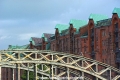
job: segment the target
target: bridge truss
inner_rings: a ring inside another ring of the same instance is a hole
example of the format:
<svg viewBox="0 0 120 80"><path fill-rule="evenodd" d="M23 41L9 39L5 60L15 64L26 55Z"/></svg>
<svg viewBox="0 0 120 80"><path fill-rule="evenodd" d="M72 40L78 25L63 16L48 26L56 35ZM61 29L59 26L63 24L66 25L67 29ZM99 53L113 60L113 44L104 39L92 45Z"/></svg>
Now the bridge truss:
<svg viewBox="0 0 120 80"><path fill-rule="evenodd" d="M94 76L96 80L116 80L119 78L120 78L120 70L116 68L101 62L99 62L95 60L87 58L82 56L76 55L60 52L51 51L45 50L1 50L0 53L0 69L1 71L1 67L6 67L14 69L12 70L16 69L17 73L17 80L20 80L20 70L26 70L27 72L27 80L29 80L29 72L32 71L34 72L34 80L39 80L37 79L43 80L41 79L47 78L51 80L56 80L60 79L65 78L68 80L69 80L72 78L74 78L74 80L92 80L91 76ZM1 80L1 73L0 75L0 80ZM90 75L90 77L85 75ZM14 77L14 72L13 75ZM12 79L14 80L14 78Z"/></svg>

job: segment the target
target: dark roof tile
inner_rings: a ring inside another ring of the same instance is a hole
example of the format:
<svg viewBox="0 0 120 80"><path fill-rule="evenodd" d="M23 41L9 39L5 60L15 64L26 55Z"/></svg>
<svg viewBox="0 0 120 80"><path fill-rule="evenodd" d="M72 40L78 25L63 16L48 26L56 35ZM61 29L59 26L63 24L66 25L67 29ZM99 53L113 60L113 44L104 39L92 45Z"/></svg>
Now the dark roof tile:
<svg viewBox="0 0 120 80"><path fill-rule="evenodd" d="M32 37L31 36L32 39L35 43L35 45L39 43L42 43L42 38Z"/></svg>

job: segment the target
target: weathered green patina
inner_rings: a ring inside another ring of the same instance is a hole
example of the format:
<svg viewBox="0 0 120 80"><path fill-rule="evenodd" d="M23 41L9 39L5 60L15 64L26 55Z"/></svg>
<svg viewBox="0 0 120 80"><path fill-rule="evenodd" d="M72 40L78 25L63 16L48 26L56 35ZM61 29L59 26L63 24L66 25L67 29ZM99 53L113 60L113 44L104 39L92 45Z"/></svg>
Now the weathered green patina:
<svg viewBox="0 0 120 80"><path fill-rule="evenodd" d="M16 45L17 46L9 45L8 50L19 49L28 49L29 47L28 43L27 45L20 46Z"/></svg>
<svg viewBox="0 0 120 80"><path fill-rule="evenodd" d="M71 19L69 23L69 24L73 24L73 27L76 28L76 32L74 33L78 33L80 28L81 27L87 24L87 21L83 20L81 20Z"/></svg>
<svg viewBox="0 0 120 80"><path fill-rule="evenodd" d="M32 40L32 36L29 41L30 43L31 41L34 46L35 44L35 43L33 39Z"/></svg>
<svg viewBox="0 0 120 80"><path fill-rule="evenodd" d="M120 18L120 8L114 8L113 12L111 13L117 13L119 18Z"/></svg>
<svg viewBox="0 0 120 80"><path fill-rule="evenodd" d="M58 23L55 27L56 30L57 28L60 34L63 30L70 28L69 27L69 25L59 24Z"/></svg>
<svg viewBox="0 0 120 80"><path fill-rule="evenodd" d="M103 19L108 19L108 16L99 14L90 14L89 19L93 19L95 24L98 22L96 21L105 20Z"/></svg>

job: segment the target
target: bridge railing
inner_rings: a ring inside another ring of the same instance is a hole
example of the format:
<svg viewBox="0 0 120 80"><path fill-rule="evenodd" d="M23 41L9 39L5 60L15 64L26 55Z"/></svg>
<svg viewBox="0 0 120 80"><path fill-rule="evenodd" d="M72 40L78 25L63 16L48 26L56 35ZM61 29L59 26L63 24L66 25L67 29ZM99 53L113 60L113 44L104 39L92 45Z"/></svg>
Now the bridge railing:
<svg viewBox="0 0 120 80"><path fill-rule="evenodd" d="M37 64L38 65L43 64L47 66L47 67L45 70L41 69L42 70L38 69L40 70L38 71L47 72L49 71L50 73L49 77L61 77L66 75L69 78L72 74L72 70L77 71L80 76L85 77L87 73L88 75L89 73L91 79L91 75L95 77L98 79L107 80L109 78L111 80L113 79L114 80L119 78L120 76L120 70L107 64L91 59L81 56L71 54L62 52L59 52L47 50L1 50L0 53L1 58L0 65L4 65L2 66L9 64L9 65L13 64L14 65L19 69L21 68L19 67L27 67L27 65L25 64L29 63L29 67L33 66L35 73L35 80L38 78L36 78L38 70ZM58 73L55 73L60 66L61 68L61 65L63 69L61 70L64 70ZM56 65L57 67L56 71L54 71ZM107 76L107 77L105 76L106 74ZM65 70L66 72L63 71ZM78 76L77 74L76 76ZM17 79L19 80L19 78Z"/></svg>

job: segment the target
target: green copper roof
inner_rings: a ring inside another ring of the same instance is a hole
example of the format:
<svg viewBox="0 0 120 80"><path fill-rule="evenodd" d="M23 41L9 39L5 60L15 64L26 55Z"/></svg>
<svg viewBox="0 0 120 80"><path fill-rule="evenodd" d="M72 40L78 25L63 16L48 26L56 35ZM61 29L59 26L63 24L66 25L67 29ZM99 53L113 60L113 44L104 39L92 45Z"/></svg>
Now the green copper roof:
<svg viewBox="0 0 120 80"><path fill-rule="evenodd" d="M45 41L49 41L48 40L45 36Z"/></svg>
<svg viewBox="0 0 120 80"><path fill-rule="evenodd" d="M27 49L29 45L17 46L19 45L13 46L14 45L9 45L8 49Z"/></svg>
<svg viewBox="0 0 120 80"><path fill-rule="evenodd" d="M32 36L29 41L32 41L32 44L35 45L35 43L33 39L32 40Z"/></svg>
<svg viewBox="0 0 120 80"><path fill-rule="evenodd" d="M50 50L50 41L46 46L46 50Z"/></svg>
<svg viewBox="0 0 120 80"><path fill-rule="evenodd" d="M48 33L43 33L41 37L42 38L47 42L48 41L49 41L51 36L54 36L54 34Z"/></svg>
<svg viewBox="0 0 120 80"><path fill-rule="evenodd" d="M108 16L99 14L90 14L89 19L93 19L94 20L94 24L95 23L100 20L108 19Z"/></svg>
<svg viewBox="0 0 120 80"><path fill-rule="evenodd" d="M113 12L111 13L117 13L119 18L120 18L120 8L114 8Z"/></svg>
<svg viewBox="0 0 120 80"><path fill-rule="evenodd" d="M31 41L33 45L35 45L39 43L42 43L42 38L32 37L31 37L29 41Z"/></svg>
<svg viewBox="0 0 120 80"><path fill-rule="evenodd" d="M44 41L48 41L43 32L42 37L43 38L46 40Z"/></svg>
<svg viewBox="0 0 120 80"><path fill-rule="evenodd" d="M17 46L9 45L8 50L21 49L25 50L23 49L29 49L29 44L21 46L15 45ZM12 54L14 52L8 52L8 54ZM22 54L20 54L20 56L25 56Z"/></svg>
<svg viewBox="0 0 120 80"><path fill-rule="evenodd" d="M71 19L69 23L69 24L73 24L73 27L76 28L76 32L78 32L80 27L81 27L87 24L87 21L83 20L81 20Z"/></svg>
<svg viewBox="0 0 120 80"><path fill-rule="evenodd" d="M59 32L60 34L61 32L61 31L69 28L69 25L59 24L58 23L55 27L55 29L58 28Z"/></svg>
<svg viewBox="0 0 120 80"><path fill-rule="evenodd" d="M42 37L42 38L45 37L43 32Z"/></svg>

